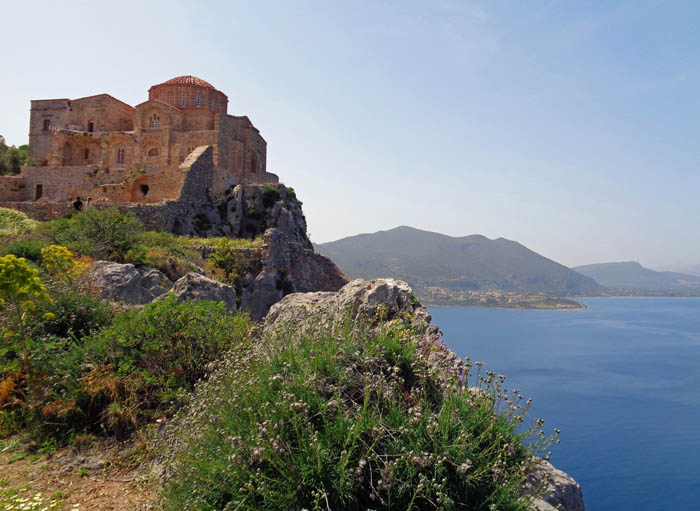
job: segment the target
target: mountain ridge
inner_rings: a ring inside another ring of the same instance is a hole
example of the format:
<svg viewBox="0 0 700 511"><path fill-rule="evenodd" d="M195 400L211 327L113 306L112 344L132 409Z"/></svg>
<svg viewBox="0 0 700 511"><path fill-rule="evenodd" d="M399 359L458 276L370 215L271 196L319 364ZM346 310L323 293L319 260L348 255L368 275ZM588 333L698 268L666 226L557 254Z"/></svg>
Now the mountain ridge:
<svg viewBox="0 0 700 511"><path fill-rule="evenodd" d="M516 241L503 238L490 239L480 234L474 234L458 237L418 229L404 225L388 230L359 234L331 242L314 245L318 251L334 260L343 272L354 278L370 278L383 277L404 278L421 296L430 287L439 287L454 290L492 290L528 294L547 294L559 296L599 295L605 290L597 282L533 251Z"/></svg>
<svg viewBox="0 0 700 511"><path fill-rule="evenodd" d="M591 264L574 267L573 270L590 277L613 291L622 291L626 294L636 293L647 295L656 292L664 295L675 294L682 296L700 296L700 277L688 274L670 271L655 271L647 268L635 261L614 262Z"/></svg>

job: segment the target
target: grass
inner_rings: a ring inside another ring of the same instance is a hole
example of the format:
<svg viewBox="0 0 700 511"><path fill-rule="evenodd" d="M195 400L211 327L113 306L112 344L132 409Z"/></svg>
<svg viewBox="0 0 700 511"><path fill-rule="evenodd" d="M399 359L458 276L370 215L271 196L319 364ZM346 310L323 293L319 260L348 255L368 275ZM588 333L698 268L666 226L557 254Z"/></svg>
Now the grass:
<svg viewBox="0 0 700 511"><path fill-rule="evenodd" d="M551 442L538 427L523 432L517 428L530 404L521 403L518 396L507 397L502 380L492 373L474 375L481 387L478 392L465 386L458 374L439 370L429 362L430 353L440 347L427 347L405 326L376 333L349 327L342 336L327 334L301 337L291 332L276 341L266 338L254 352L228 354L219 370L195 392L190 406L182 411L170 429L166 455L175 475L164 492L167 510L222 509L255 510L324 509L364 510L491 509L525 511L531 503L522 493L522 486L534 453Z"/></svg>
<svg viewBox="0 0 700 511"><path fill-rule="evenodd" d="M0 208L0 236L12 236L33 233L39 223L31 219L25 214L15 210L4 208Z"/></svg>

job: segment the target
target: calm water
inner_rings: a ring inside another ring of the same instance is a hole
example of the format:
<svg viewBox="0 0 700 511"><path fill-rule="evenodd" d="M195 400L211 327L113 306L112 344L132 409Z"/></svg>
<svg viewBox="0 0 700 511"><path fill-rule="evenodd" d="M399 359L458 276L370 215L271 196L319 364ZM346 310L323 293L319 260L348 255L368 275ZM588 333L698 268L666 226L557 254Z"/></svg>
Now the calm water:
<svg viewBox="0 0 700 511"><path fill-rule="evenodd" d="M625 511L700 510L700 299L596 298L584 300L590 309L574 311L501 310L470 308L432 308L433 322L443 330L446 344L460 356L484 361L487 368L506 375L507 388L517 388L534 400L531 419L544 418L547 431L557 427L562 430L560 445L553 447L552 463L573 476L582 485L587 511Z"/></svg>

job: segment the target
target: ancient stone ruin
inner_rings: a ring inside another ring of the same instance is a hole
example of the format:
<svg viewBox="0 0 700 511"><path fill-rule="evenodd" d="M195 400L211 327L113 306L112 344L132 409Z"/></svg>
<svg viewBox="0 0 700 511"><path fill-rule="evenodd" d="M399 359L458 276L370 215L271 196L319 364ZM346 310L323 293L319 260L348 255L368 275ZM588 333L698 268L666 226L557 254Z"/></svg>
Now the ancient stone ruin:
<svg viewBox="0 0 700 511"><path fill-rule="evenodd" d="M190 208L202 202L219 202L232 192L234 186L278 182L278 177L266 170L266 142L247 116L228 115L228 97L207 82L192 76L181 76L151 87L148 92L148 100L133 107L105 93L78 99L31 100L29 146L31 155L40 165L23 167L19 176L0 176L0 206L21 210L36 219L50 219L70 211L73 201L79 196L84 204L89 197L96 208L113 205L123 208L135 205L165 206L169 202L189 203ZM147 223L169 227L169 219L156 219L159 210L137 208L133 211ZM161 208L165 216L172 214L171 207ZM183 208L175 208L180 215Z"/></svg>

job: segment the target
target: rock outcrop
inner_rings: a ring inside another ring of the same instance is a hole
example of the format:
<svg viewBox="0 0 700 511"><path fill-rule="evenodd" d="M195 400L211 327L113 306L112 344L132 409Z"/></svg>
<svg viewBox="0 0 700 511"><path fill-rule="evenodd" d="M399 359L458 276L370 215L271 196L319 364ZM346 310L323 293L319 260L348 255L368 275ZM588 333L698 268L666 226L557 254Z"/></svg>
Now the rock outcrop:
<svg viewBox="0 0 700 511"><path fill-rule="evenodd" d="M265 185L238 185L218 199L209 198L192 205L197 208L193 216L181 215L171 228L175 233L202 236L226 236L234 238L251 238L262 234L264 242L261 248L239 249L246 263L237 282L224 293L218 283L202 276L176 274L166 270L177 281L174 290L182 299L222 299L230 310L238 309L248 313L256 321L265 316L271 306L290 293L302 293L316 291L337 291L349 281L330 259L315 253L306 233L306 222L299 201L291 188L278 183ZM95 286L100 289L104 298L129 304L145 304L166 292L173 284L164 274L150 268L138 269L133 266L102 261L95 264ZM198 248L205 258L214 248L203 246Z"/></svg>
<svg viewBox="0 0 700 511"><path fill-rule="evenodd" d="M347 321L377 328L384 322L396 319L406 322L423 338L423 349L429 349L429 363L442 371L458 370L461 360L443 344L441 331L431 323L431 317L427 310L417 301L410 288L405 282L391 279L379 279L368 281L357 279L345 285L338 292L319 292L290 294L272 306L262 322L263 333L270 335L293 328L295 332L310 333L320 329L342 328ZM572 478L541 459L533 470L525 490L541 488L545 492L533 504L534 511L584 511L583 497L579 484ZM434 349L436 345L443 349Z"/></svg>
<svg viewBox="0 0 700 511"><path fill-rule="evenodd" d="M567 511L585 511L583 496L580 486L573 478L564 472L557 469L548 462L540 460L537 466L531 473L528 484L535 488L542 488L544 491L540 497L534 502L534 511L554 511L558 510Z"/></svg>
<svg viewBox="0 0 700 511"><path fill-rule="evenodd" d="M153 268L146 267L138 269L132 264L122 264L106 261L96 261L93 266L91 275L93 286L98 289L102 298L111 301L137 305L148 303L166 292L172 284L165 274Z"/></svg>
<svg viewBox="0 0 700 511"><path fill-rule="evenodd" d="M181 301L188 300L196 301L200 300L217 301L223 302L228 310L232 312L236 310L237 306L235 289L231 286L222 283L196 273L189 273L177 280L170 291ZM163 299L164 295L157 299Z"/></svg>

